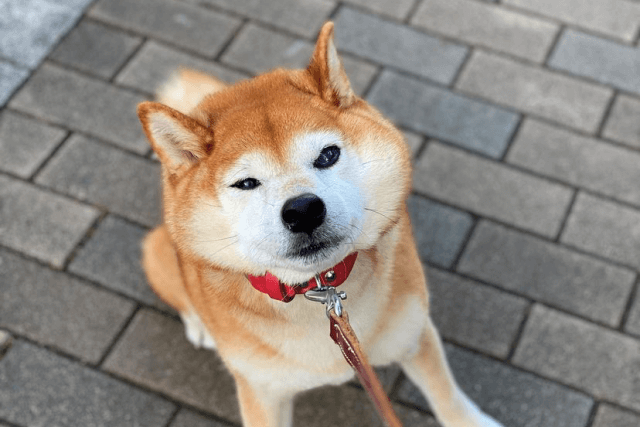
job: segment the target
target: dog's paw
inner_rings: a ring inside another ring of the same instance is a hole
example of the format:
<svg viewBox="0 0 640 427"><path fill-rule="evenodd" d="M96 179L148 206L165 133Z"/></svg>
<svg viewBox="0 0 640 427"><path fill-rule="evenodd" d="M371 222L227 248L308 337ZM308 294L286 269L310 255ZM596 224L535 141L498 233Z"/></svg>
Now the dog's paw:
<svg viewBox="0 0 640 427"><path fill-rule="evenodd" d="M185 313L179 313L185 327L185 333L188 340L197 348L215 349L216 347L214 340L199 317L194 311L192 311Z"/></svg>

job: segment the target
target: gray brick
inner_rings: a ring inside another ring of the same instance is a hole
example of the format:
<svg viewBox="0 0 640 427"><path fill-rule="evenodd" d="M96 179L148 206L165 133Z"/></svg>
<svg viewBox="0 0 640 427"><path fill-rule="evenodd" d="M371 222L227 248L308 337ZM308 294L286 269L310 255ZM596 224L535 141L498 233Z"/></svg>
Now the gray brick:
<svg viewBox="0 0 640 427"><path fill-rule="evenodd" d="M0 18L0 56L30 68L36 68L56 43L74 24L81 14L80 10L43 0L30 0L22 1L0 0L0 8L3 12Z"/></svg>
<svg viewBox="0 0 640 427"><path fill-rule="evenodd" d="M601 86L581 81L543 69L522 64L491 54L479 51L475 51L457 83L457 88L463 92L482 97L492 101L526 113L531 113L565 125L589 132L596 132L613 90Z"/></svg>
<svg viewBox="0 0 640 427"><path fill-rule="evenodd" d="M165 425L175 408L172 404L147 392L142 391L41 348L17 340L7 355L0 362L0 417L12 423L31 426L100 427L154 427Z"/></svg>
<svg viewBox="0 0 640 427"><path fill-rule="evenodd" d="M115 73L124 63L141 42L140 37L135 37L116 31L93 22L85 20L81 22L53 52L50 57L57 61L107 79L112 77Z"/></svg>
<svg viewBox="0 0 640 427"><path fill-rule="evenodd" d="M561 238L561 242L577 247L581 249L630 266L636 269L640 269L640 222L640 213L636 210L586 194L579 193Z"/></svg>
<svg viewBox="0 0 640 427"><path fill-rule="evenodd" d="M503 0L503 3L511 5L537 13L591 30L615 37L621 38L628 42L633 41L640 17L640 7L632 2L621 0L566 0L562 1L546 0Z"/></svg>
<svg viewBox="0 0 640 427"><path fill-rule="evenodd" d="M19 68L9 63L5 62L0 59L0 107L3 107L10 98L14 91L25 81L29 74L29 71L25 69Z"/></svg>
<svg viewBox="0 0 640 427"><path fill-rule="evenodd" d="M504 359L508 354L519 327L523 319L528 302L524 299L510 295L473 281L464 279L456 275L435 269L428 269L430 301L430 313L442 336L447 339Z"/></svg>
<svg viewBox="0 0 640 427"><path fill-rule="evenodd" d="M67 127L94 135L140 153L146 153L149 147L135 112L137 104L145 100L142 97L104 83L45 63L15 96L10 105L15 108Z"/></svg>
<svg viewBox="0 0 640 427"><path fill-rule="evenodd" d="M547 52L550 48L559 29L558 25L548 21L521 14L497 5L479 2L475 0L427 0L422 3L411 20L412 24L429 29L450 37L462 40L471 44L484 46L516 56L536 62L543 62Z"/></svg>
<svg viewBox="0 0 640 427"><path fill-rule="evenodd" d="M149 226L155 225L161 222L160 166L156 163L105 145L75 134L64 145L49 162L43 170L36 178L36 182L81 199L104 207L111 211Z"/></svg>
<svg viewBox="0 0 640 427"><path fill-rule="evenodd" d="M640 337L640 292L636 292L635 299L632 303L631 309L629 316L626 321L624 328L625 332L636 335Z"/></svg>
<svg viewBox="0 0 640 427"><path fill-rule="evenodd" d="M238 19L202 8L174 1L164 0L100 0L88 11L91 17L165 41L199 53L206 56L212 57L217 54L240 24Z"/></svg>
<svg viewBox="0 0 640 427"><path fill-rule="evenodd" d="M306 67L313 51L313 44L305 40L296 38L259 27L249 23L236 38L233 43L222 57L222 61L231 65L245 69L257 74L279 67L290 68L301 68ZM377 70L375 66L359 60L343 56L342 61L346 72L356 93L362 93L371 81Z"/></svg>
<svg viewBox="0 0 640 427"><path fill-rule="evenodd" d="M236 422L240 421L234 381L214 352L207 350L197 350L186 340L183 327L180 322L148 310L138 312L126 331L105 362L104 369L115 374L203 410Z"/></svg>
<svg viewBox="0 0 640 427"><path fill-rule="evenodd" d="M640 416L627 411L622 410L608 404L600 404L592 427L636 427L640 425Z"/></svg>
<svg viewBox="0 0 640 427"><path fill-rule="evenodd" d="M554 68L563 70L577 75L591 78L601 83L611 85L617 88L633 92L640 93L640 77L637 72L640 67L640 51L634 47L621 45L617 43L573 30L566 30L562 36L549 61L549 65Z"/></svg>
<svg viewBox="0 0 640 427"><path fill-rule="evenodd" d="M344 386L330 386L308 391L297 396L294 408L294 426L314 427L335 426L353 426L384 427L373 406L364 391L343 385ZM404 427L436 427L440 426L432 417L401 405L395 404L394 409Z"/></svg>
<svg viewBox="0 0 640 427"><path fill-rule="evenodd" d="M417 162L414 171L413 183L416 190L424 194L487 217L494 218L543 235L551 237L556 235L571 198L571 190L563 186L513 170L502 165L432 141Z"/></svg>
<svg viewBox="0 0 640 427"><path fill-rule="evenodd" d="M0 170L10 172L24 178L30 177L40 165L58 145L66 135L65 131L22 116L10 111L4 111L0 116Z"/></svg>
<svg viewBox="0 0 640 427"><path fill-rule="evenodd" d="M640 100L623 95L618 95L615 100L610 114L603 131L603 136L628 145L634 148L640 148L640 120L637 119L640 117Z"/></svg>
<svg viewBox="0 0 640 427"><path fill-rule="evenodd" d="M315 37L323 24L327 20L330 13L335 7L335 0L272 0L268 2L251 0L184 0L190 3L211 5L240 14L259 21L265 22L309 38Z"/></svg>
<svg viewBox="0 0 640 427"><path fill-rule="evenodd" d="M380 109L388 117L400 124L433 137L443 139L468 149L496 158L501 157L504 152L518 120L517 114L509 112L491 105L464 97L444 89L384 70L368 97L370 102Z"/></svg>
<svg viewBox="0 0 640 427"><path fill-rule="evenodd" d="M451 83L468 52L467 48L457 44L447 42L395 23L345 7L341 9L335 18L336 32L336 42L339 48L347 52L351 53L428 78L434 81L445 84Z"/></svg>
<svg viewBox="0 0 640 427"><path fill-rule="evenodd" d="M136 55L118 75L116 79L117 83L127 86L152 94L181 67L192 69L210 74L226 82L231 83L249 77L244 74L230 70L212 61L206 61L188 54L161 45L149 39Z"/></svg>
<svg viewBox="0 0 640 427"><path fill-rule="evenodd" d="M89 362L97 363L135 307L132 303L105 291L90 286L59 272L52 271L33 262L26 261L5 251L0 251L0 283L2 283L2 297L0 301L0 325L38 342L55 347Z"/></svg>
<svg viewBox="0 0 640 427"><path fill-rule="evenodd" d="M388 15L401 20L406 18L412 7L415 2L414 0L398 0L394 1L382 0L347 0L348 3L363 7L375 12Z"/></svg>
<svg viewBox="0 0 640 427"><path fill-rule="evenodd" d="M7 351L8 351L12 344L13 340L12 336L6 331L2 330L0 330L0 360L4 355Z"/></svg>
<svg viewBox="0 0 640 427"><path fill-rule="evenodd" d="M70 271L98 282L107 287L135 298L145 303L162 308L167 308L155 294L147 283L145 276L140 264L141 252L141 241L145 234L146 230L109 215L92 235L90 240L83 246L69 266Z"/></svg>
<svg viewBox="0 0 640 427"><path fill-rule="evenodd" d="M408 209L410 214L418 251L422 259L435 263L444 267L450 267L461 249L465 239L473 223L472 215L417 196L411 196L408 201Z"/></svg>
<svg viewBox="0 0 640 427"><path fill-rule="evenodd" d="M458 271L492 283L542 302L546 302L589 318L615 326L619 323L635 278L633 271L611 265L557 246L537 238L519 233L483 220L476 229L460 260Z"/></svg>
<svg viewBox="0 0 640 427"><path fill-rule="evenodd" d="M0 243L58 267L62 266L64 261L97 217L99 213L95 209L56 195L45 192L29 184L0 175Z"/></svg>
<svg viewBox="0 0 640 427"><path fill-rule="evenodd" d="M524 123L519 132L516 140L508 155L508 162L578 187L587 189L633 204L640 205L640 188L636 185L640 180L640 171L637 166L640 162L640 154L634 151L589 138L533 120L527 119Z"/></svg>
<svg viewBox="0 0 640 427"><path fill-rule="evenodd" d="M454 374L463 390L484 410L506 426L515 427L543 426L548 427L582 427L586 425L593 402L591 398L550 381L517 370L512 367L451 345L446 345L448 359ZM401 399L425 409L429 407L418 390L406 379L399 389L398 394Z"/></svg>
<svg viewBox="0 0 640 427"><path fill-rule="evenodd" d="M223 424L217 421L212 420L207 418L192 411L181 409L174 421L170 425L169 427L227 427L229 424Z"/></svg>
<svg viewBox="0 0 640 427"><path fill-rule="evenodd" d="M547 377L558 380L584 390L599 399L604 399L636 409L640 408L640 341L611 330L598 326L541 306L535 305L532 311L513 360L515 364L530 369Z"/></svg>

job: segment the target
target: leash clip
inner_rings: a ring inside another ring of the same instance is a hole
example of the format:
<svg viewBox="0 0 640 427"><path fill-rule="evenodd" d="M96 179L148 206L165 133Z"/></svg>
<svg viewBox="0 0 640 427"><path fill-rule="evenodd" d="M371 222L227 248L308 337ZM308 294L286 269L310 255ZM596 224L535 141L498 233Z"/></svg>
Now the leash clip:
<svg viewBox="0 0 640 427"><path fill-rule="evenodd" d="M310 301L320 302L327 305L326 312L327 317L330 318L330 312L335 309L336 314L340 317L342 316L342 300L346 299L348 295L343 291L337 291L335 287L331 286L322 286L320 279L320 275L315 276L317 287L309 290L303 295Z"/></svg>

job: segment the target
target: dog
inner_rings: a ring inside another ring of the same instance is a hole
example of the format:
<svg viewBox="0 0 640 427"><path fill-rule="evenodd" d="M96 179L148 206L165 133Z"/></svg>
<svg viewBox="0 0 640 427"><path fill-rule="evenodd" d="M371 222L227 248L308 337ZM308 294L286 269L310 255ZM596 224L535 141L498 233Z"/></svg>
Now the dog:
<svg viewBox="0 0 640 427"><path fill-rule="evenodd" d="M430 319L427 285L412 234L406 203L411 184L410 152L400 132L372 106L354 94L333 42L333 23L327 21L321 29L308 68L299 70L278 69L230 86L199 72L183 70L159 91L158 102L142 102L137 111L147 137L162 166L164 221L144 238L142 263L149 282L157 294L180 313L188 338L195 346L216 349L235 380L243 424L248 427L279 427L292 425L293 397L303 390L348 381L355 375L336 345L330 340L325 309L294 294L321 273L356 257L349 275L340 288L348 294L347 310L363 348L374 366L396 362L429 400L437 419L446 427L500 427L499 423L481 411L458 387L448 367L438 332ZM255 289L249 278L273 276L287 289L280 300Z"/></svg>

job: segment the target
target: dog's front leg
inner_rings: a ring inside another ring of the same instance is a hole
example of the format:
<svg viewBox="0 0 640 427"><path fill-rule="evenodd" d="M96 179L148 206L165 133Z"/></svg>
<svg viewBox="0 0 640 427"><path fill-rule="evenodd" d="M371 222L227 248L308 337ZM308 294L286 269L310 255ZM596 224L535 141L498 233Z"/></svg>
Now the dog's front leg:
<svg viewBox="0 0 640 427"><path fill-rule="evenodd" d="M411 380L427 398L438 420L446 427L502 427L500 423L482 412L464 393L457 385L448 366L439 335L430 318L428 318L425 329L421 338L419 350L412 359L401 363L402 368Z"/></svg>
<svg viewBox="0 0 640 427"><path fill-rule="evenodd" d="M258 386L248 382L242 375L234 374L242 419L243 423L243 427L291 427L293 414L293 394L275 390L271 388Z"/></svg>

